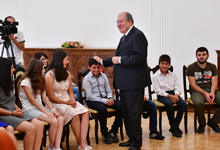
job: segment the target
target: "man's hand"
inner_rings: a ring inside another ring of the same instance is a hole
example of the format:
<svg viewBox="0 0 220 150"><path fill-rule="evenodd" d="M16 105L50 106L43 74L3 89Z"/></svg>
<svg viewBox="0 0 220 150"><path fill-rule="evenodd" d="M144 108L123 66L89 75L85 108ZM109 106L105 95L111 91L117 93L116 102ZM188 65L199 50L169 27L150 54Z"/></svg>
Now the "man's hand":
<svg viewBox="0 0 220 150"><path fill-rule="evenodd" d="M215 97L214 93L207 93L204 95L207 101L207 102L212 103L214 101Z"/></svg>
<svg viewBox="0 0 220 150"><path fill-rule="evenodd" d="M112 59L113 64L119 64L119 62L120 56L113 56Z"/></svg>
<svg viewBox="0 0 220 150"><path fill-rule="evenodd" d="M179 101L179 97L178 96L180 95L176 94L173 96L175 96L175 100L178 101Z"/></svg>
<svg viewBox="0 0 220 150"><path fill-rule="evenodd" d="M178 96L176 98L176 95L174 95L168 94L167 96L172 102L172 103L176 104L177 101L179 101Z"/></svg>
<svg viewBox="0 0 220 150"><path fill-rule="evenodd" d="M111 106L115 105L114 104L114 100L112 99L108 99L106 103L106 105Z"/></svg>
<svg viewBox="0 0 220 150"><path fill-rule="evenodd" d="M215 94L211 92L210 94L211 102L212 103L213 102L215 98Z"/></svg>
<svg viewBox="0 0 220 150"><path fill-rule="evenodd" d="M101 64L101 60L102 60L100 57L96 56L92 57L98 62Z"/></svg>
<svg viewBox="0 0 220 150"><path fill-rule="evenodd" d="M148 101L148 99L144 94L144 101Z"/></svg>
<svg viewBox="0 0 220 150"><path fill-rule="evenodd" d="M8 34L8 38L13 41L15 39L13 34L10 34L9 36Z"/></svg>

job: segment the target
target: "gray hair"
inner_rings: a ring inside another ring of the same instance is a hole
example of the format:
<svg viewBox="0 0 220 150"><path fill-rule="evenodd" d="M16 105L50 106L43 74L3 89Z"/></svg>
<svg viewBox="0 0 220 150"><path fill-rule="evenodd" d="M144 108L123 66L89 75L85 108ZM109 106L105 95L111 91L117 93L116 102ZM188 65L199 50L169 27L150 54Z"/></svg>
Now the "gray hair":
<svg viewBox="0 0 220 150"><path fill-rule="evenodd" d="M125 13L125 19L126 21L130 21L131 20L133 24L134 22L132 15L128 12L122 12Z"/></svg>

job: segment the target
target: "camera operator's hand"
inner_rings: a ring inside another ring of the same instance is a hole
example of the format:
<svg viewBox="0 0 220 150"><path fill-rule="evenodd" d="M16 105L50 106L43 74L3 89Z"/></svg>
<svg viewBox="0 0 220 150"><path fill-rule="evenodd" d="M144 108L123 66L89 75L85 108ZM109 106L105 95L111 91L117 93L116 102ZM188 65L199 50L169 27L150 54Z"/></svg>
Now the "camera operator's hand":
<svg viewBox="0 0 220 150"><path fill-rule="evenodd" d="M13 41L13 42L19 49L23 51L25 46L24 47L24 42L19 43L16 39L15 39L13 34L9 34L11 35L8 35L8 38Z"/></svg>
<svg viewBox="0 0 220 150"><path fill-rule="evenodd" d="M14 36L15 35L12 34L8 35L8 38L12 40L12 41L15 40Z"/></svg>

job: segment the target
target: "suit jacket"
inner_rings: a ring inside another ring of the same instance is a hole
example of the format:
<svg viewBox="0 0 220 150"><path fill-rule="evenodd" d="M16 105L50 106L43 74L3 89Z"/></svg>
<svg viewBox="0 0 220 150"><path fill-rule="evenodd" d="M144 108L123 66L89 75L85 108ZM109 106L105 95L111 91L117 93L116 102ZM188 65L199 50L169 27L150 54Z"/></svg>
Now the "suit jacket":
<svg viewBox="0 0 220 150"><path fill-rule="evenodd" d="M114 84L115 88L122 90L127 90L144 88L149 85L151 83L148 70L147 59L147 49L148 43L146 38L142 31L133 26L133 27L130 31L126 37L123 42L121 42L122 38L120 41L116 51L115 56L121 56L121 64L113 65L112 61L112 57L111 57L107 59L103 60L103 65L106 67L114 65L114 80Z"/></svg>

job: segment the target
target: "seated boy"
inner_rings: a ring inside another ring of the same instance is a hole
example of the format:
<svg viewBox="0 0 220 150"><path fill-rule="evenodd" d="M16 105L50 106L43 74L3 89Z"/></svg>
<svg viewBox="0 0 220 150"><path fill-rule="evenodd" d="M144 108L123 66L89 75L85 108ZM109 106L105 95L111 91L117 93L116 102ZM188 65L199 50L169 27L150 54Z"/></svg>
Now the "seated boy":
<svg viewBox="0 0 220 150"><path fill-rule="evenodd" d="M179 125L182 119L182 117L186 107L186 104L184 100L179 96L180 92L180 89L178 84L177 79L174 73L169 71L168 68L170 67L170 63L171 61L169 56L167 55L161 55L159 59L159 65L160 69L152 76L152 80L153 88L155 92L157 95L158 101L159 101L165 105L165 107L167 114L170 126L171 127L169 131L171 132L173 136L177 137L181 137L183 132L179 129ZM177 104L178 105L178 109L176 117L174 118L173 104Z"/></svg>
<svg viewBox="0 0 220 150"><path fill-rule="evenodd" d="M150 138L153 139L163 140L165 138L162 134L161 136L157 130L157 110L156 105L153 101L149 99L145 96L144 97L144 106L142 107L147 107L146 110L150 117ZM144 116L143 114L143 118L145 118Z"/></svg>
<svg viewBox="0 0 220 150"><path fill-rule="evenodd" d="M112 93L107 76L103 73L100 72L101 68L100 67L100 63L98 63L94 58L90 58L92 59L89 59L89 66L90 72L84 77L83 82L83 88L85 89L87 105L88 107L97 111L98 111L98 117L100 124L103 141L107 144L111 144L112 142L116 143L120 142L119 141L117 137L118 128L121 124L122 118L121 109L121 105L119 101L115 101L112 97ZM107 116L106 118L107 111L107 107L115 109L117 112L115 119L115 120L110 131L108 133L107 122Z"/></svg>

